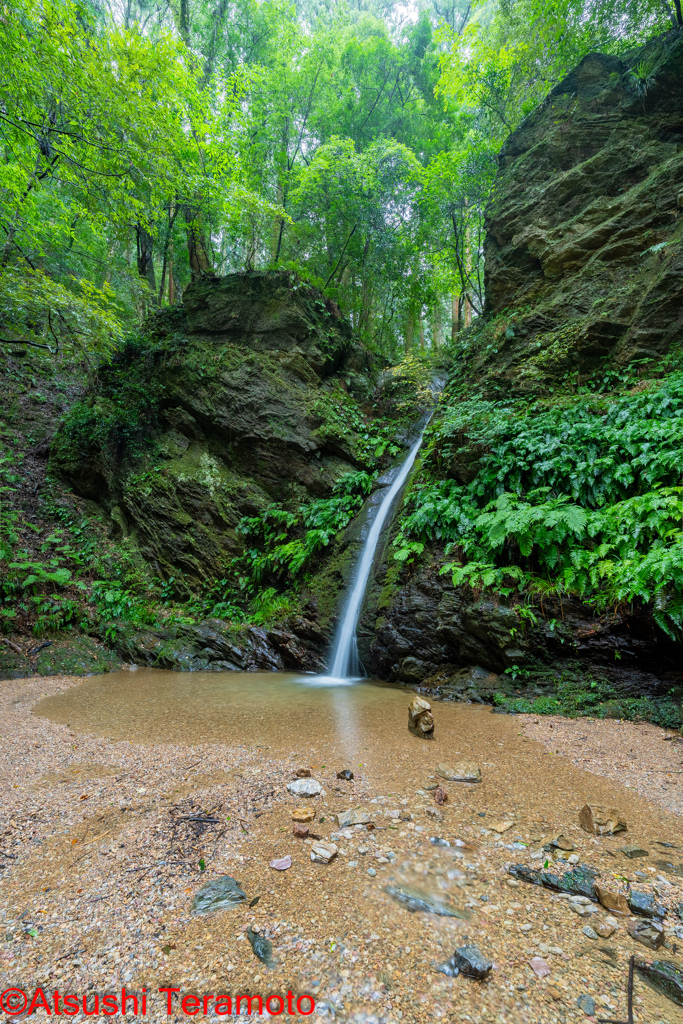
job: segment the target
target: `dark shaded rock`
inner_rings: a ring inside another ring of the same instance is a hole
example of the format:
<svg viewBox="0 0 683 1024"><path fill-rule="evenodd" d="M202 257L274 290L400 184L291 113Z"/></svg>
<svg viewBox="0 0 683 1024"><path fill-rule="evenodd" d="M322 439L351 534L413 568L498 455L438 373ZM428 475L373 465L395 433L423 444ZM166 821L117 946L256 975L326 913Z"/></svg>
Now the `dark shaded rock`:
<svg viewBox="0 0 683 1024"><path fill-rule="evenodd" d="M588 1016L594 1016L596 1007L595 1000L588 994L583 993L577 999L577 1006Z"/></svg>
<svg viewBox="0 0 683 1024"><path fill-rule="evenodd" d="M245 902L247 897L236 880L229 876L222 876L208 882L198 890L192 902L191 913L197 915L212 913L220 910L233 908Z"/></svg>
<svg viewBox="0 0 683 1024"><path fill-rule="evenodd" d="M439 899L414 888L403 886L389 885L384 888L385 892L411 912L421 912L432 913L438 916L458 918L468 920L470 915L466 912L445 904Z"/></svg>
<svg viewBox="0 0 683 1024"><path fill-rule="evenodd" d="M437 971L451 977L455 977L459 974L479 980L485 978L491 970L493 965L473 944L462 947L458 947L449 961L435 968Z"/></svg>
<svg viewBox="0 0 683 1024"><path fill-rule="evenodd" d="M337 774L337 778L342 780L349 781L354 780L354 773L348 769L341 770Z"/></svg>
<svg viewBox="0 0 683 1024"><path fill-rule="evenodd" d="M622 847L620 852L629 859L634 859L649 857L649 851L637 845L627 845L629 846Z"/></svg>
<svg viewBox="0 0 683 1024"><path fill-rule="evenodd" d="M582 865L560 875L544 870L533 869L520 864L508 865L507 872L516 879L537 885L541 885L552 890L586 897L597 902L594 879L601 873L596 869Z"/></svg>
<svg viewBox="0 0 683 1024"><path fill-rule="evenodd" d="M636 960L635 969L656 989L679 1006L683 1006L683 971L679 965L666 961L657 960L649 962Z"/></svg>
<svg viewBox="0 0 683 1024"><path fill-rule="evenodd" d="M249 924L246 934L255 955L264 965L273 970L278 966L272 955L273 948L272 943L259 932L255 932Z"/></svg>
<svg viewBox="0 0 683 1024"><path fill-rule="evenodd" d="M650 918L660 918L665 916L666 910L662 905L656 904L653 896L647 893L636 891L631 891L628 900L629 907L633 913Z"/></svg>
<svg viewBox="0 0 683 1024"><path fill-rule="evenodd" d="M324 644L317 651L299 642L296 636L283 629L270 631L254 626L243 629L234 629L220 620L211 619L194 626L184 625L172 625L162 629L138 628L117 622L101 624L99 628L102 636L121 658L135 664L181 671L279 671L290 669L315 672L324 669Z"/></svg>

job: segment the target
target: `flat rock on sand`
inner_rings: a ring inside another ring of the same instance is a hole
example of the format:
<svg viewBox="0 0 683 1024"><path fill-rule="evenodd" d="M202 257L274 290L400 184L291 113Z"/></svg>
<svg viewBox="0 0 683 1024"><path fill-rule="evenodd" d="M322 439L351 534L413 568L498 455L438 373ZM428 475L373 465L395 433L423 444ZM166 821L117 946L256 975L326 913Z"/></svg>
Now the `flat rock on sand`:
<svg viewBox="0 0 683 1024"><path fill-rule="evenodd" d="M440 763L437 768L437 773L447 781L476 783L482 782L482 776L481 771L478 765L472 762L461 762L451 765Z"/></svg>

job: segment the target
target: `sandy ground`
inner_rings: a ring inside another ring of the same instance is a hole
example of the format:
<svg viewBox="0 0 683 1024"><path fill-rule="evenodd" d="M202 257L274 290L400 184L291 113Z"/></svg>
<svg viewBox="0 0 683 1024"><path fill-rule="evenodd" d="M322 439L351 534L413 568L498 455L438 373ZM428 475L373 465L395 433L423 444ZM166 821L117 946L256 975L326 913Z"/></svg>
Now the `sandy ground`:
<svg viewBox="0 0 683 1024"><path fill-rule="evenodd" d="M409 693L392 702L362 764L345 765L330 736L292 735L291 744L138 742L57 724L30 711L41 697L67 691L83 680L60 677L0 682L0 861L4 867L0 889L0 993L11 987L79 995L111 992L147 990L148 1020L187 1020L177 1000L169 1017L161 986L199 994L198 1016L204 1016L201 996L221 994L312 994L316 1005L313 1015L283 1014L285 1020L366 1024L418 1024L434 1020L538 1023L592 1020L577 1005L577 996L590 995L596 1002L595 1016L625 1021L628 957L654 955L629 936L623 917L609 938L590 939L582 928L606 923L606 910L582 919L559 897L539 887L513 882L505 867L514 862L540 867L548 856L541 846L562 831L575 845L581 861L599 869L604 886L653 892L666 907L666 944L656 955L682 966L677 907L683 900L683 834L681 766L683 746L651 726L494 715L480 706L436 705L437 737L432 744L408 735L405 722ZM336 840L340 854L328 865L310 863L310 846L292 835L291 810L297 803L284 788L299 767L309 767L325 792L313 800L317 833ZM203 917L190 914L193 896L206 881L229 873L255 903ZM621 807L629 823L629 833L597 840L578 828L578 810L586 800ZM409 912L384 890L391 881L417 887L469 915L467 920ZM445 977L434 969L469 941L495 963L486 981ZM683 1009L636 981L636 1024L683 1022ZM440 811L432 795L437 763L476 760L484 777L480 785L445 782L449 800ZM331 814L357 805L372 808L375 828L339 830ZM270 969L257 960L245 933L250 923L272 941L277 967ZM630 861L620 852L626 842L642 844L650 856ZM282 873L268 867L272 857L292 856L292 867ZM548 977L539 978L530 965L536 956L548 963ZM337 781L336 772L348 766L357 774L352 783ZM218 822L205 827L190 820L208 812ZM505 819L514 823L500 834L492 827ZM207 1014L214 1017L217 1003L207 998ZM452 845L436 847L429 839L438 836ZM407 823L396 819L400 811L413 815Z"/></svg>
<svg viewBox="0 0 683 1024"><path fill-rule="evenodd" d="M550 751L570 759L573 764L593 773L612 779L635 790L648 800L659 804L667 810L683 816L683 738L679 733L659 728L650 724L588 719L572 720L553 716L541 718L527 715L518 717L524 722L526 736L540 742Z"/></svg>

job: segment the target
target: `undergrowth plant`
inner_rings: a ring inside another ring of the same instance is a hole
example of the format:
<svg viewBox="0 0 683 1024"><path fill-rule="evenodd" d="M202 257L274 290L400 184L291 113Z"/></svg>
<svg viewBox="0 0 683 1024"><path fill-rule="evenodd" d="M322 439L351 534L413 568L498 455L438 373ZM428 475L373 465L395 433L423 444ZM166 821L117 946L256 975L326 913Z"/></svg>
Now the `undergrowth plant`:
<svg viewBox="0 0 683 1024"><path fill-rule="evenodd" d="M600 609L638 601L650 607L656 623L672 638L683 634L683 495L680 453L683 448L683 373L673 373L661 383L618 396L588 395L529 404L447 399L443 416L431 432L423 461L426 479L412 487L395 544L395 559L408 562L420 555L429 541L441 543L450 557L440 571L452 574L453 584L494 590L506 597L516 591L532 595L576 595Z"/></svg>

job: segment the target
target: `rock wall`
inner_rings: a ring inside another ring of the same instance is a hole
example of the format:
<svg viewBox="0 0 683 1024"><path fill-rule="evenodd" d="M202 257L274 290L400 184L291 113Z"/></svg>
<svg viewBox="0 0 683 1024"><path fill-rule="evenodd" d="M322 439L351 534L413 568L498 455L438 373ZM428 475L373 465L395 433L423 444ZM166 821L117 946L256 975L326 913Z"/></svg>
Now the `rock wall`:
<svg viewBox="0 0 683 1024"><path fill-rule="evenodd" d="M532 388L539 378L573 372L583 375L607 356L622 365L634 360L662 356L683 338L683 31L673 30L623 58L596 53L589 54L508 139L500 155L498 177L486 221L486 314L492 316L514 308L524 313L514 330L500 339L496 360L486 368L490 376Z"/></svg>
<svg viewBox="0 0 683 1024"><path fill-rule="evenodd" d="M126 350L100 374L101 387L89 396L85 412L65 424L52 445L51 467L79 495L99 503L110 519L113 538L126 546L156 576L191 588L215 577L224 562L242 547L235 528L243 516L255 515L269 503L329 494L339 476L361 467L352 426L339 420L331 391L343 376L366 384L371 377L368 353L353 344L350 327L333 304L312 289L297 284L290 274L254 273L200 281L187 288L182 309L162 315L148 328L155 340L151 351ZM138 436L133 436L126 404L127 375L137 381L133 399L154 396Z"/></svg>

